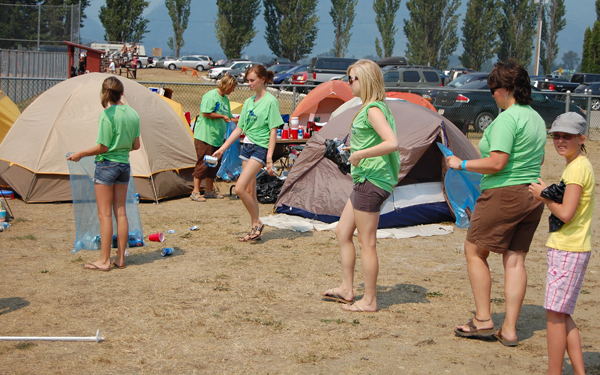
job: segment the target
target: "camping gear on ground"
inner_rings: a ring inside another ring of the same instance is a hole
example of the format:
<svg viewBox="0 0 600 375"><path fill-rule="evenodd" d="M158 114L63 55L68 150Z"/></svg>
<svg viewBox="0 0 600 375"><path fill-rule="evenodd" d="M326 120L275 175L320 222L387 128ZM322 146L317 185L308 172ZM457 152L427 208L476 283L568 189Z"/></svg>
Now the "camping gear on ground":
<svg viewBox="0 0 600 375"><path fill-rule="evenodd" d="M174 111L189 131L191 137L193 138L193 134L190 128L189 127L189 122L186 116L186 112L184 112L181 104L165 96L161 95L159 95Z"/></svg>
<svg viewBox="0 0 600 375"><path fill-rule="evenodd" d="M98 211L93 180L95 168L94 156L82 158L79 162L67 161L70 174L70 184L73 202L74 216L76 227L76 236L72 253L76 252L83 249L90 250L98 250L101 248L100 229L100 224L98 216ZM130 175L130 180L128 185L126 203L126 209L129 226L129 234L128 243L129 247L145 246L143 239L143 231L138 206L135 199L134 177ZM113 212L113 233L117 233L117 225L115 217ZM113 236L112 247L116 247L116 235Z"/></svg>
<svg viewBox="0 0 600 375"><path fill-rule="evenodd" d="M98 329L95 336L89 337L32 337L34 336L29 337L23 336L22 337L18 336L6 336L0 337L0 341L81 341L94 342L94 341L98 343L104 341L104 337L100 334L100 330Z"/></svg>
<svg viewBox="0 0 600 375"><path fill-rule="evenodd" d="M380 215L379 228L415 225L453 220L453 215L446 196L443 183L447 168L444 156L435 143L440 142L446 145L456 155L462 159L480 159L479 153L466 137L449 121L435 112L424 107L407 102L393 100L386 102L395 118L401 165L398 178L399 182L390 197L381 208ZM360 104L343 112L334 118L308 141L300 156L288 175L275 206L275 212L296 215L331 223L338 220L352 190L353 185L351 176L341 174L336 164L324 157L325 140L334 138L343 139L350 134L352 121L360 106Z"/></svg>
<svg viewBox="0 0 600 375"><path fill-rule="evenodd" d="M456 225L460 228L470 228L470 217L475 205L477 199L481 193L480 184L482 175L478 173L461 170L457 170L449 168L444 179L444 184L449 203L450 203L456 219ZM446 158L453 155L452 151L442 144L438 142L438 146Z"/></svg>
<svg viewBox="0 0 600 375"><path fill-rule="evenodd" d="M351 166L349 160L348 152L342 148L346 145L344 143L336 138L332 140L328 139L325 140L325 149L324 156L335 163L339 169L344 175L348 174L351 170Z"/></svg>
<svg viewBox="0 0 600 375"><path fill-rule="evenodd" d="M349 83L338 80L322 83L309 92L306 96L295 109L291 115L292 119L297 116L300 124L305 124L309 121L320 122L315 118L320 116L320 121L327 122L333 111L349 100L354 97Z"/></svg>
<svg viewBox="0 0 600 375"><path fill-rule="evenodd" d="M284 183L281 179L275 176L270 176L264 169L263 172L257 177L256 181L256 185L257 199L259 203L266 204L270 204L276 202L282 187L283 187Z"/></svg>
<svg viewBox="0 0 600 375"><path fill-rule="evenodd" d="M237 180L242 171L242 162L239 157L241 153L241 144L238 138L223 154L220 168L219 169L216 176L228 182ZM236 128L236 124L230 121L227 125L226 140Z"/></svg>
<svg viewBox="0 0 600 375"><path fill-rule="evenodd" d="M72 200L69 178L69 171L65 158L65 153L90 148L96 144L99 114L103 109L100 102L100 94L103 81L113 74L90 73L61 82L41 94L19 117L0 146L0 176L27 202L51 202ZM166 102L143 86L129 79L120 79L124 86L123 102L137 111L140 117L141 148L130 153L131 167L136 190L142 199L157 200L191 193L193 186L193 172L196 162L196 152L188 128Z"/></svg>
<svg viewBox="0 0 600 375"><path fill-rule="evenodd" d="M545 188L539 195L544 198L550 199L555 202L562 204L566 186L565 182L560 180L559 184L553 184ZM554 232L560 229L565 223L560 219L553 214L549 215L549 232Z"/></svg>

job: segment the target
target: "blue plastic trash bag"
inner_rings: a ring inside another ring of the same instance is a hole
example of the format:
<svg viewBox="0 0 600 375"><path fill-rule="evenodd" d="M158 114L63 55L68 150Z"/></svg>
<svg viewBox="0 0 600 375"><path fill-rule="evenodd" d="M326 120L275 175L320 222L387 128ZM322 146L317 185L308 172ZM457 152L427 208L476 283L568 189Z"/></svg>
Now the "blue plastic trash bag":
<svg viewBox="0 0 600 375"><path fill-rule="evenodd" d="M444 182L447 196L456 217L456 225L460 228L469 228L470 224L468 216L466 211L468 207L472 213L475 205L475 202L481 193L480 186L481 178L481 174L462 170L449 169L446 174ZM445 158L453 155L452 151L442 144L438 142L437 144Z"/></svg>
<svg viewBox="0 0 600 375"><path fill-rule="evenodd" d="M221 165L216 176L228 182L236 180L240 175L242 171L242 161L239 157L241 153L241 144L238 138L224 153L222 157ZM228 122L227 125L226 140L230 136L232 132L237 128L234 122Z"/></svg>
<svg viewBox="0 0 600 375"><path fill-rule="evenodd" d="M74 216L76 227L76 236L72 254L82 249L91 250L98 250L101 248L100 233L100 223L98 217L98 213L93 180L95 167L94 157L84 157L78 162L68 161L71 188L73 200ZM145 246L143 233L135 191L133 176L130 176L130 180L128 186L126 208L129 226L129 230L128 247ZM116 219L113 214L113 233L117 234L117 228ZM116 234L113 238L113 247L116 247Z"/></svg>

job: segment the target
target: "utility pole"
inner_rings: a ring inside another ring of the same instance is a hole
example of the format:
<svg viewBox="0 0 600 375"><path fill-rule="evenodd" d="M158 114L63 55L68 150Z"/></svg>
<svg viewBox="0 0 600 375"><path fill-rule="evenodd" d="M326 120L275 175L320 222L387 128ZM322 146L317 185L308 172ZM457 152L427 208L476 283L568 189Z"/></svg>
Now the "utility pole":
<svg viewBox="0 0 600 375"><path fill-rule="evenodd" d="M542 26L543 4L543 3L547 1L548 0L535 0L535 2L539 2L538 28L537 33L536 51L536 55L534 69L534 75L539 75L540 55L541 44ZM545 72L546 75L549 72Z"/></svg>

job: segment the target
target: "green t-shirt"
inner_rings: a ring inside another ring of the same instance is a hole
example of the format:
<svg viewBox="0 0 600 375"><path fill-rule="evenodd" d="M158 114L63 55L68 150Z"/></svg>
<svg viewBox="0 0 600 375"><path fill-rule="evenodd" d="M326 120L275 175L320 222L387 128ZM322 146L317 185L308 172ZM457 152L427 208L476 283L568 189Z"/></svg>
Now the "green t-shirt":
<svg viewBox="0 0 600 375"><path fill-rule="evenodd" d="M97 155L95 161L102 161L107 160L122 163L129 163L129 153L132 149L135 138L140 136L139 115L134 109L127 105L114 105L101 112L99 119L99 125L97 143L108 147L108 151L102 154Z"/></svg>
<svg viewBox="0 0 600 375"><path fill-rule="evenodd" d="M352 166L351 171L354 183L361 183L367 180L376 186L386 191L391 193L398 182L398 177L401 163L398 150L386 155L362 159L356 167ZM357 151L373 147L383 142L381 138L369 122L368 117L368 110L372 107L377 107L383 112L390 126L396 135L395 121L388 106L383 102L374 102L365 106L358 114L353 121L351 131L352 133L350 142L351 152Z"/></svg>
<svg viewBox="0 0 600 375"><path fill-rule="evenodd" d="M197 120L194 130L194 138L202 141L215 147L220 147L223 143L227 128L226 123L222 118L215 119L205 118L202 113L216 113L225 115L231 118L230 103L228 98L226 95L222 96L219 94L218 89L214 89L203 95L200 107L201 113Z"/></svg>
<svg viewBox="0 0 600 375"><path fill-rule="evenodd" d="M546 131L545 122L539 114L528 105L514 104L500 114L485 130L479 145L482 158L489 157L491 151L499 151L509 154L508 162L502 170L493 174L483 174L481 182L481 190L532 183L537 181L540 176L541 164L545 155Z"/></svg>
<svg viewBox="0 0 600 375"><path fill-rule="evenodd" d="M255 95L245 101L238 125L246 136L255 144L264 148L268 148L270 137L270 130L283 125L283 120L279 111L279 102L271 93L267 92L258 102L254 102Z"/></svg>

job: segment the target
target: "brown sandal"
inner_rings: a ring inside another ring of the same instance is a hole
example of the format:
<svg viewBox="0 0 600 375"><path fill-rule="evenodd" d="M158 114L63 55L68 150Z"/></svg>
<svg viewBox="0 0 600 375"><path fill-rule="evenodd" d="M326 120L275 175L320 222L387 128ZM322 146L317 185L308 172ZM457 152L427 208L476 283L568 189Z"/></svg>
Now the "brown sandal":
<svg viewBox="0 0 600 375"><path fill-rule="evenodd" d="M494 327L487 329L478 329L473 322L473 320L477 320L479 322L484 322L491 321L491 318L486 320L480 320L476 316L466 324L468 328L469 326L469 331L463 331L462 329L456 328L454 331L456 335L462 337L466 337L485 338L493 336L496 331Z"/></svg>
<svg viewBox="0 0 600 375"><path fill-rule="evenodd" d="M261 235L264 228L264 223L263 225L252 228L250 232L243 237L238 239L238 241L243 242L251 242L261 240Z"/></svg>

